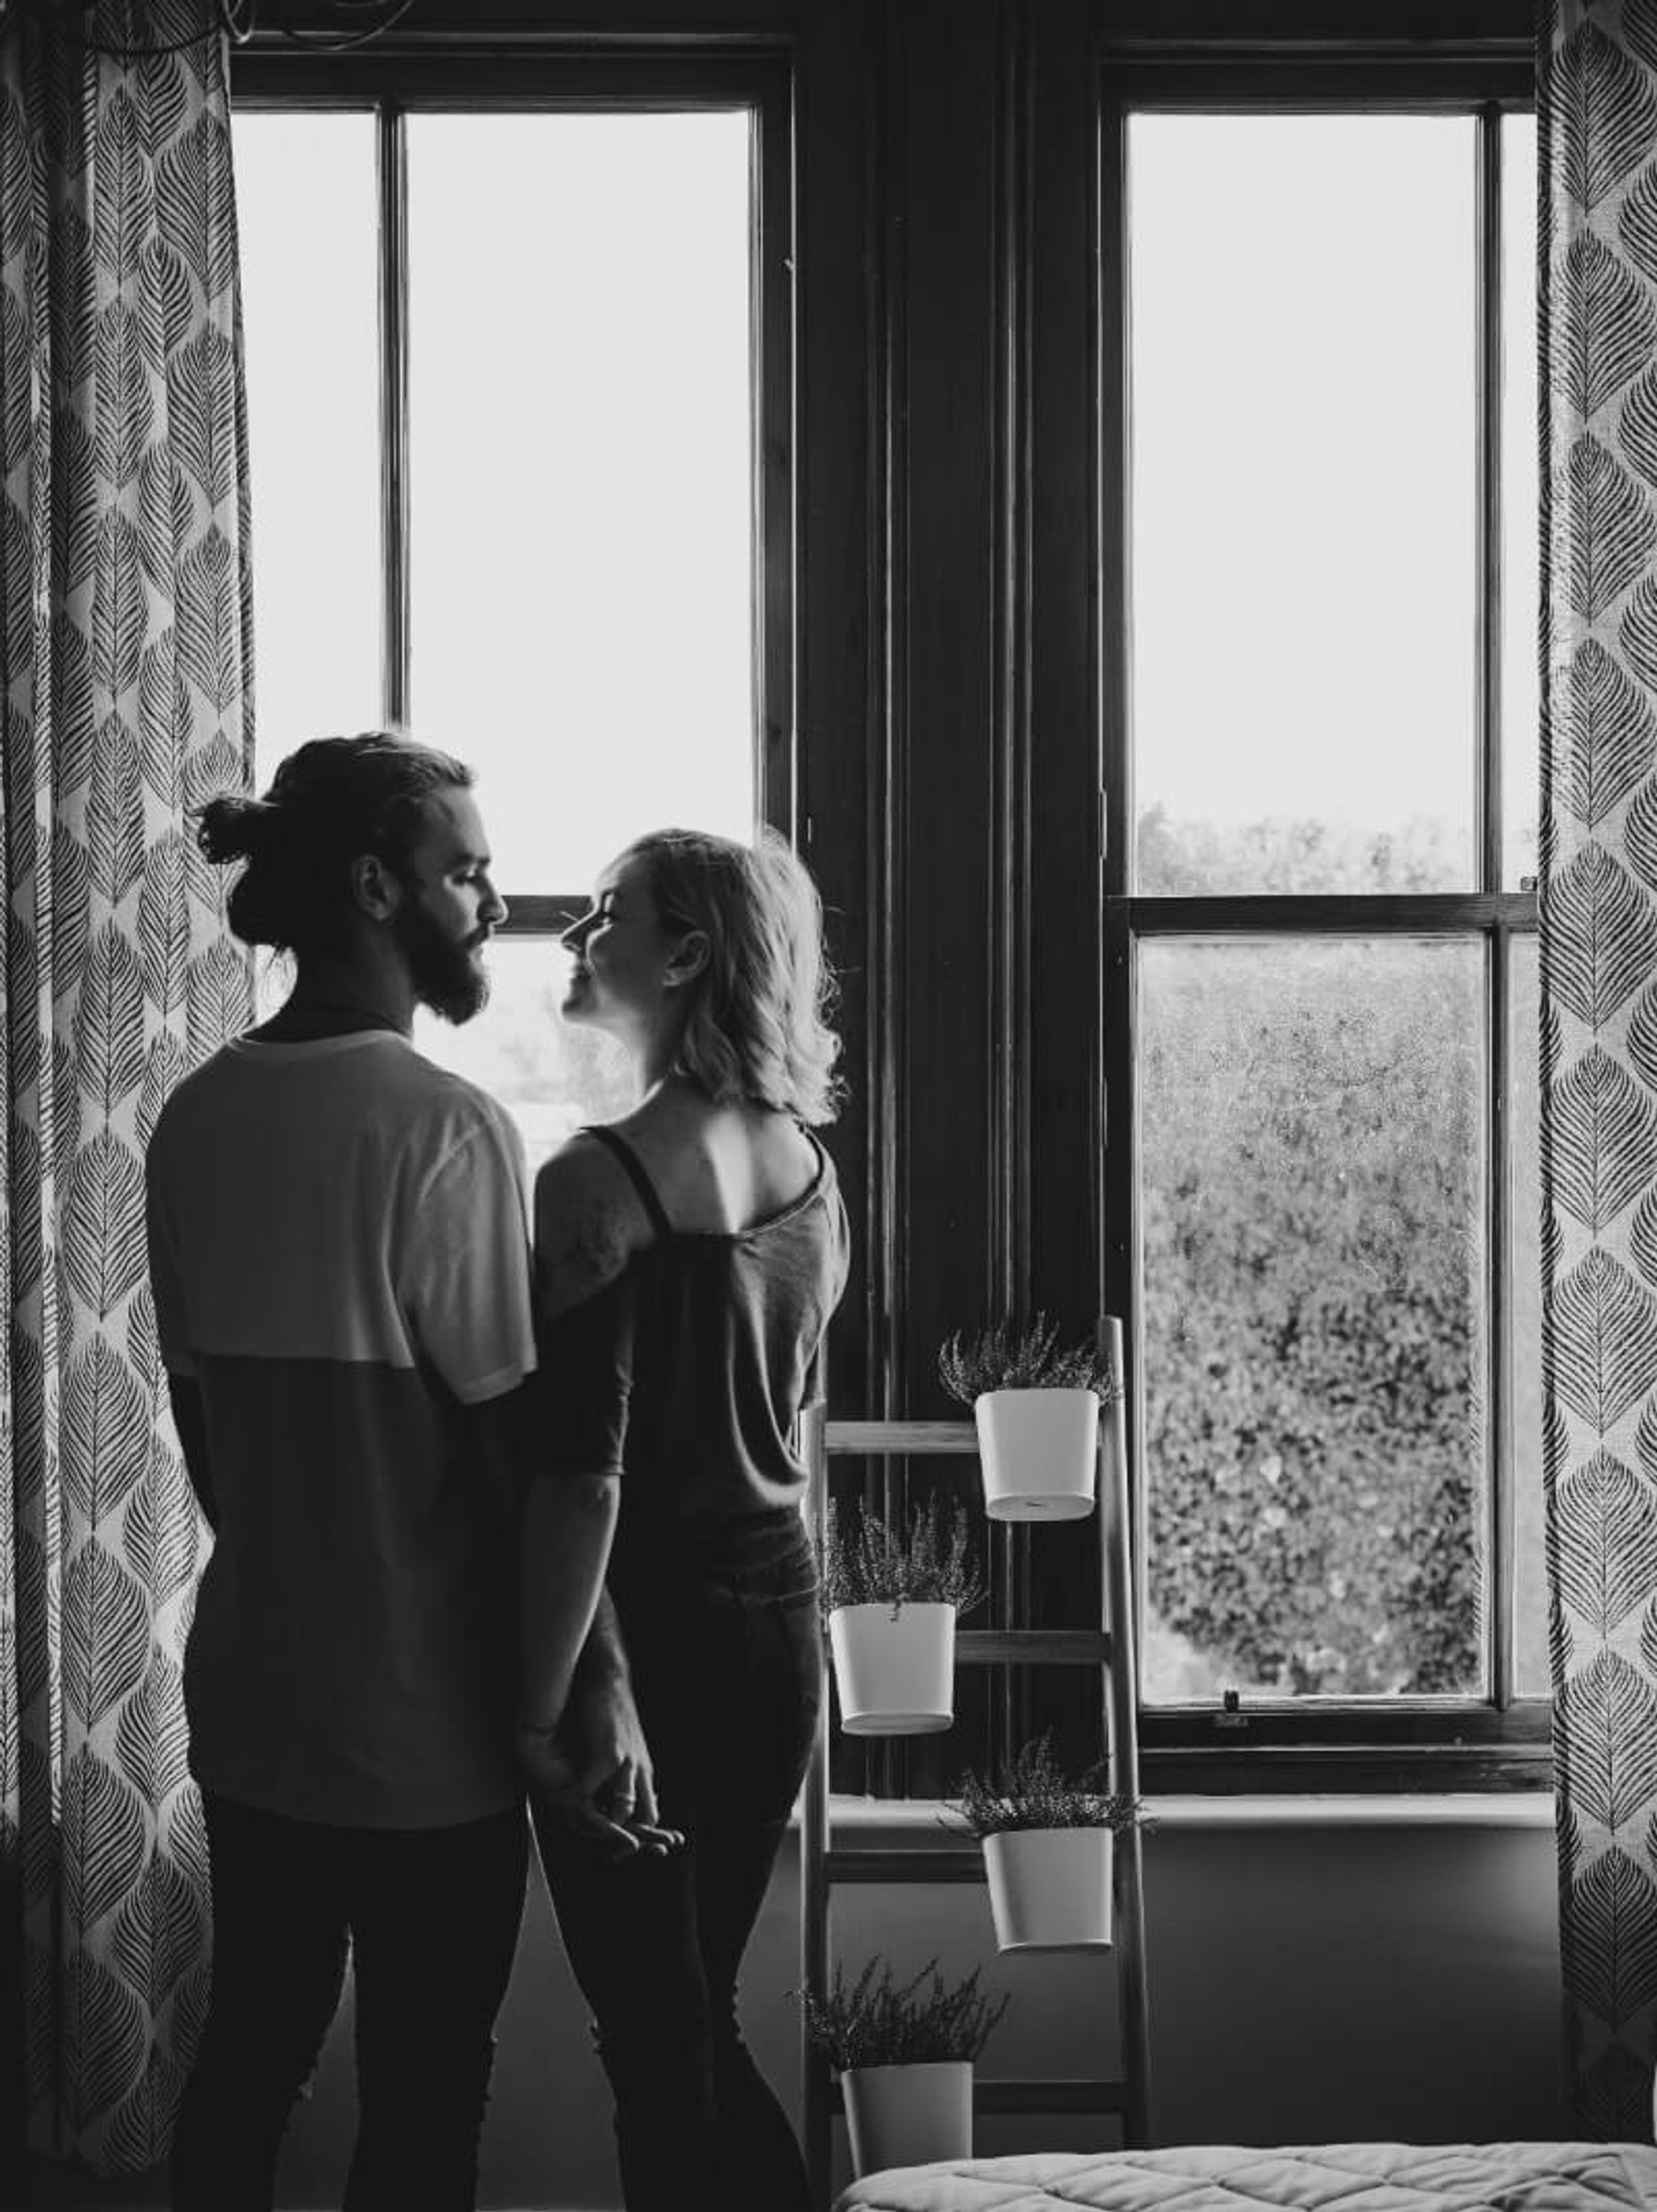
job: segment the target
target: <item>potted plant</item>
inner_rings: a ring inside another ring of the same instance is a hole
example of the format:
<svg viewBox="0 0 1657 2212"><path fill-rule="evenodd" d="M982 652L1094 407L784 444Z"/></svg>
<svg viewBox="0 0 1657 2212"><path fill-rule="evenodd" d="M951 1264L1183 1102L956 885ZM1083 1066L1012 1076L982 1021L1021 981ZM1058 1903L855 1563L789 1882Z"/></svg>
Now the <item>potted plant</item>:
<svg viewBox="0 0 1657 2212"><path fill-rule="evenodd" d="M801 1993L808 2036L841 2077L854 2171L858 2178L886 2169L972 2156L973 2069L990 2033L1007 2008L1005 1995L996 2003L979 1993L979 1968L952 1987L946 1985L933 1958L907 1982L898 1982L889 1963L877 1953L848 1988L841 1963L828 1994Z"/></svg>
<svg viewBox="0 0 1657 2212"><path fill-rule="evenodd" d="M993 1786L968 1769L948 1808L981 1842L999 1950L1109 1948L1112 1941L1112 1839L1116 1833L1148 1824L1142 1802L1103 1788L1105 1761L1069 1780L1053 1758L1049 1732L1026 1743L1002 1768Z"/></svg>
<svg viewBox="0 0 1657 2212"><path fill-rule="evenodd" d="M1008 1316L970 1335L958 1332L947 1339L939 1352L938 1372L947 1391L973 1411L978 1432L986 1513L990 1518L1006 1521L1063 1520L1085 1516L1093 1508L1096 1481L1099 1407L1118 1405L1123 1391L1112 1362L1091 1342L1061 1345L1059 1325L1039 1312L1026 1328Z"/></svg>
<svg viewBox="0 0 1657 2212"><path fill-rule="evenodd" d="M879 1515L859 1506L844 1525L831 1501L822 1567L822 1604L827 1616L842 1725L848 1734L876 1736L936 1732L953 1724L955 1630L957 1612L978 1604L985 1590L969 1553L966 1509L953 1502L947 1515L936 1494L912 1512L906 1531L890 1527Z"/></svg>

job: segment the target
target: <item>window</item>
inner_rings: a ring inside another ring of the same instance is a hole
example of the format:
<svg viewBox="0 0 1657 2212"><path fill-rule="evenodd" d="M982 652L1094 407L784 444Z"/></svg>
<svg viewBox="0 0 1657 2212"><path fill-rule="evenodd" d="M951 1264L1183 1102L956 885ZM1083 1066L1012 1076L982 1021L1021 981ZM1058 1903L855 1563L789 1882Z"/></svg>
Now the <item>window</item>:
<svg viewBox="0 0 1657 2212"><path fill-rule="evenodd" d="M1354 1776L1460 1748L1489 1776L1534 1775L1546 1732L1536 1211L1534 127L1517 100L1370 73L1249 98L1167 72L1112 86L1106 151L1122 175L1120 385L1107 384L1106 543L1125 615L1126 666L1106 709L1106 1305L1131 1314L1138 1389L1131 1418L1142 1530L1141 1691L1152 1774L1263 1774L1273 1756L1334 1746Z"/></svg>
<svg viewBox="0 0 1657 2212"><path fill-rule="evenodd" d="M625 86L549 76L538 98L513 71L512 99L460 107L401 63L394 85L318 106L238 102L236 129L255 540L260 781L294 745L324 732L393 722L470 762L510 919L493 953L490 1006L460 1030L422 1014L416 1041L502 1097L520 1120L533 1163L582 1119L614 1115L626 1102L607 1042L559 1024L561 919L583 909L593 875L635 834L672 822L743 838L762 814L788 822L789 632L787 294L778 244L768 278L758 242L783 237L781 106L773 81L752 69L716 87L635 70Z"/></svg>

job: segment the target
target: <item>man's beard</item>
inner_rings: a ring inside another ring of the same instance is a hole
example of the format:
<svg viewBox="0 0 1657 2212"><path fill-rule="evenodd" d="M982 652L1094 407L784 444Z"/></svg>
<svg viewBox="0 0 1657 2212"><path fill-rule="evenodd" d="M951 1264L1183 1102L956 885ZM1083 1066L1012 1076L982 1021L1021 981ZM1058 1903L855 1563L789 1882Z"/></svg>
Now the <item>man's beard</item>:
<svg viewBox="0 0 1657 2212"><path fill-rule="evenodd" d="M468 947L448 937L425 909L414 899L405 899L397 909L394 927L407 962L414 992L419 1002L443 1018L457 1025L466 1023L483 1009L489 994L489 979Z"/></svg>

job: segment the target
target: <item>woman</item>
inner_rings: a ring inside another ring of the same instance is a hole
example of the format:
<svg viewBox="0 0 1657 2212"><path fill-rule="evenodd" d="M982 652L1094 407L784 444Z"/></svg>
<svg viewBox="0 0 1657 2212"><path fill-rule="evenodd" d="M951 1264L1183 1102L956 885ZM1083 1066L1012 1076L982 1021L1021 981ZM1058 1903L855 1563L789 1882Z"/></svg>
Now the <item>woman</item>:
<svg viewBox="0 0 1657 2212"><path fill-rule="evenodd" d="M637 1073L640 1102L615 1124L576 1133L542 1170L536 1188L537 1286L558 1477L540 1487L569 1531L560 1589L543 1595L520 1734L526 1768L554 1785L535 1802L538 1839L568 1955L595 2015L598 2048L614 2090L619 2154L627 2212L715 2203L759 2212L807 2212L808 2179L789 2121L741 2042L736 2013L738 1971L809 1757L822 1697L816 1569L800 1512L806 1474L790 1442L828 1320L844 1288L848 1232L833 1168L810 1127L833 1118L836 1039L822 1018L828 985L816 887L787 845L769 833L753 848L672 829L638 841L600 878L591 910L564 935L576 963L562 1011L618 1039ZM578 1647L604 1576L620 1621L645 1740L560 1746L556 1739ZM597 1806L617 1825L682 1834L683 1849L614 1860L559 1815L573 1761L609 1780Z"/></svg>

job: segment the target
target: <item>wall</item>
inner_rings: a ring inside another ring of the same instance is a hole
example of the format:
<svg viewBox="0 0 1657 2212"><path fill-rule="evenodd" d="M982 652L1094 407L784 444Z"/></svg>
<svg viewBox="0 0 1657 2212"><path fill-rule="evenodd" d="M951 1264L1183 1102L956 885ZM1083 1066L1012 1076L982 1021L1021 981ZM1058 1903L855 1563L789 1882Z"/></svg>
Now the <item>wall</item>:
<svg viewBox="0 0 1657 2212"><path fill-rule="evenodd" d="M1173 1809L1145 1847L1156 2125L1160 2140L1492 2140L1559 2135L1559 1988L1553 1831L1547 1801L1510 1799L1479 1805L1372 1808L1210 1804ZM486 2143L482 2203L488 2207L600 2209L615 2205L606 2087L586 2044L584 2018L539 1890L532 1899L507 2008ZM1076 1957L994 1958L986 1894L973 1887L858 1887L835 1894L836 1946L852 1964L877 1946L917 1967L936 1951L952 1971L987 1957L986 1982L1013 1999L984 2063L992 2073L1112 2071L1114 2026L1106 1962ZM759 2060L792 2104L797 2095L796 2020L785 1993L798 1982L793 1854L776 1879L747 1969L745 2014ZM296 2209L336 2203L348 2146L351 2095L347 2022L340 2020L285 2153L280 2204ZM1108 2143L1104 2122L1000 2120L980 2123L979 2152ZM884 1827L859 1840L892 1840Z"/></svg>

